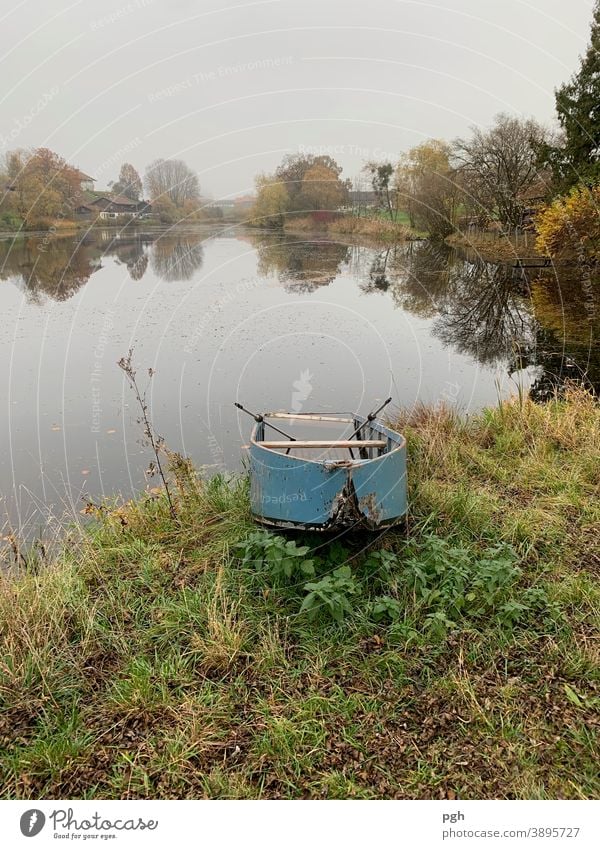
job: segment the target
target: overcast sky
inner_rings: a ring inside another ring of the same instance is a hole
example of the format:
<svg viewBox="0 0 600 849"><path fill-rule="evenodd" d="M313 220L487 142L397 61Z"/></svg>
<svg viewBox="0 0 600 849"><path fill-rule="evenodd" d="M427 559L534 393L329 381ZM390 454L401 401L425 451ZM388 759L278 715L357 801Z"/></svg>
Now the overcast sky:
<svg viewBox="0 0 600 849"><path fill-rule="evenodd" d="M15 0L11 9L0 6L1 105L0 152L16 147L49 146L98 180L99 189L116 177L121 161L131 161L140 171L156 157L181 157L199 172L203 190L218 198L251 192L256 172L273 170L284 154L305 151L330 153L344 166L345 176L353 177L367 158L391 158L428 137L452 138L466 134L471 124L487 125L500 110L553 122L553 89L572 74L588 41L592 0L255 0L101 0Z"/></svg>

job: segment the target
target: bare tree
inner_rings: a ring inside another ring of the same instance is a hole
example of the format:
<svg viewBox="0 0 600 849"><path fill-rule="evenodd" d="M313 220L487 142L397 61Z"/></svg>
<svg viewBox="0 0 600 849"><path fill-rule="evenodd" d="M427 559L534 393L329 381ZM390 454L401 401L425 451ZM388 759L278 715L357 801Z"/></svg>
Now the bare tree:
<svg viewBox="0 0 600 849"><path fill-rule="evenodd" d="M181 208L188 202L198 202L200 198L200 188L197 174L189 168L184 161L176 159L169 160L157 159L148 166L144 178L144 185L149 196L152 201L167 199L173 203L175 207Z"/></svg>
<svg viewBox="0 0 600 849"><path fill-rule="evenodd" d="M537 151L545 135L544 129L533 119L524 120L501 113L496 118L493 126L487 132L475 127L469 140L457 139L452 147L457 169L462 177L467 205L475 207L480 212L486 210L488 218L497 220L506 227L515 227L521 224L524 209L531 205L531 198L544 195L544 175L539 166Z"/></svg>

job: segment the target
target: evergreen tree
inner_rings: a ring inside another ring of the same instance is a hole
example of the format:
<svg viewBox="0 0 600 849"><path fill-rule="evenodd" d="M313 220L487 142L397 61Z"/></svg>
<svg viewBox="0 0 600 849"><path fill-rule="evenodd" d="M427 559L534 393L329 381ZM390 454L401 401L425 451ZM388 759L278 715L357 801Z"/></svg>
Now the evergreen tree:
<svg viewBox="0 0 600 849"><path fill-rule="evenodd" d="M563 134L562 145L554 147L546 145L541 153L552 169L559 189L563 191L580 182L590 185L600 181L600 0L597 0L593 13L590 44L578 70L569 81L560 87L555 93L556 111Z"/></svg>

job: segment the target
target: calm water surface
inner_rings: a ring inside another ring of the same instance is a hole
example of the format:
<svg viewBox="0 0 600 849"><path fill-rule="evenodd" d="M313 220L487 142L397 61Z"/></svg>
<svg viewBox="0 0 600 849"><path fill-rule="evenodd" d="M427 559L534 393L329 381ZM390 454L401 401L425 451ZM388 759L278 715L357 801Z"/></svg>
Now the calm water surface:
<svg viewBox="0 0 600 849"><path fill-rule="evenodd" d="M241 445L247 440L251 422L232 407L235 399L255 410L281 409L366 412L389 394L399 406L443 401L470 412L514 392L519 385L540 399L567 377L586 376L599 383L597 315L578 279L525 281L521 271L469 261L425 242L383 250L324 241L244 232L195 232L119 234L99 231L92 237L0 240L1 373L0 394L5 408L0 418L0 512L23 531L37 533L51 516L78 515L85 497L130 496L150 484L144 476L150 457L140 442L137 406L116 363L131 347L143 386L149 367L156 372L147 393L152 420L169 445L215 471L239 469Z"/></svg>

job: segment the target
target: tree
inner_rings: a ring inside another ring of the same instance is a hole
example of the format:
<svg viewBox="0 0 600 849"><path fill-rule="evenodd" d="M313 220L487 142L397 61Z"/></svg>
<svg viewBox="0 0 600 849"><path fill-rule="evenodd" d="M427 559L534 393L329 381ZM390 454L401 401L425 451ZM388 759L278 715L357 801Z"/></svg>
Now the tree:
<svg viewBox="0 0 600 849"><path fill-rule="evenodd" d="M154 202L167 198L176 208L183 208L186 202L192 202L197 205L200 200L200 188L197 174L189 168L184 161L176 159L171 160L157 159L147 168L144 177L144 184L150 199Z"/></svg>
<svg viewBox="0 0 600 849"><path fill-rule="evenodd" d="M162 195L153 200L152 205L153 214L157 216L162 224L173 224L182 219L183 215L181 209L178 209L168 195Z"/></svg>
<svg viewBox="0 0 600 849"><path fill-rule="evenodd" d="M457 175L450 162L451 148L446 142L434 139L425 142L409 151L401 161L396 172L395 185L399 203L405 203L412 225L429 232L432 236L445 237L454 231L459 195Z"/></svg>
<svg viewBox="0 0 600 849"><path fill-rule="evenodd" d="M302 181L300 196L302 200L302 208L308 210L327 210L334 211L344 204L348 197L348 189L346 184L339 179L339 173L337 169L321 163L316 163L307 170Z"/></svg>
<svg viewBox="0 0 600 849"><path fill-rule="evenodd" d="M600 2L596 2L593 12L590 43L577 73L555 92L556 113L562 132L562 139L559 145L541 144L540 149L541 157L551 168L559 190L567 190L579 181L592 185L600 179Z"/></svg>
<svg viewBox="0 0 600 849"><path fill-rule="evenodd" d="M334 159L328 155L297 154L286 156L276 170L273 179L283 184L288 196L288 209L292 212L301 212L306 209L305 202L302 196L304 187L304 179L308 171L315 166L322 166L332 173L339 179L342 169Z"/></svg>
<svg viewBox="0 0 600 849"><path fill-rule="evenodd" d="M120 169L118 181L112 185L113 191L117 194L122 195L134 201L139 201L142 191L142 182L138 172L131 163L123 163Z"/></svg>
<svg viewBox="0 0 600 849"><path fill-rule="evenodd" d="M372 187L378 199L380 206L386 209L391 220L393 220L397 211L397 196L392 190L392 179L394 172L394 166L389 162L382 162L380 163L372 161L365 166L365 170L370 176Z"/></svg>
<svg viewBox="0 0 600 849"><path fill-rule="evenodd" d="M54 218L72 218L80 193L80 173L56 153L46 148L39 148L31 152L23 151L13 151L6 156L6 169L12 208L29 226Z"/></svg>
<svg viewBox="0 0 600 849"><path fill-rule="evenodd" d="M285 185L278 181L274 176L262 174L257 176L256 181L257 197L252 212L252 221L260 226L266 226L272 228L279 228L283 227L285 216L289 208L290 199Z"/></svg>
<svg viewBox="0 0 600 849"><path fill-rule="evenodd" d="M540 251L554 257L574 257L584 261L600 261L600 216L598 212L600 205L600 185L590 189L584 186L574 188L566 197L560 197L542 209L536 217L537 241L536 245Z"/></svg>
<svg viewBox="0 0 600 849"><path fill-rule="evenodd" d="M524 120L501 113L496 118L493 126L487 132L475 127L469 140L456 140L453 146L454 158L463 183L465 204L486 212L489 219L497 220L506 227L515 227L522 223L524 209L530 206L532 199L546 193L546 176L540 167L538 150L545 137L544 129L532 119Z"/></svg>

